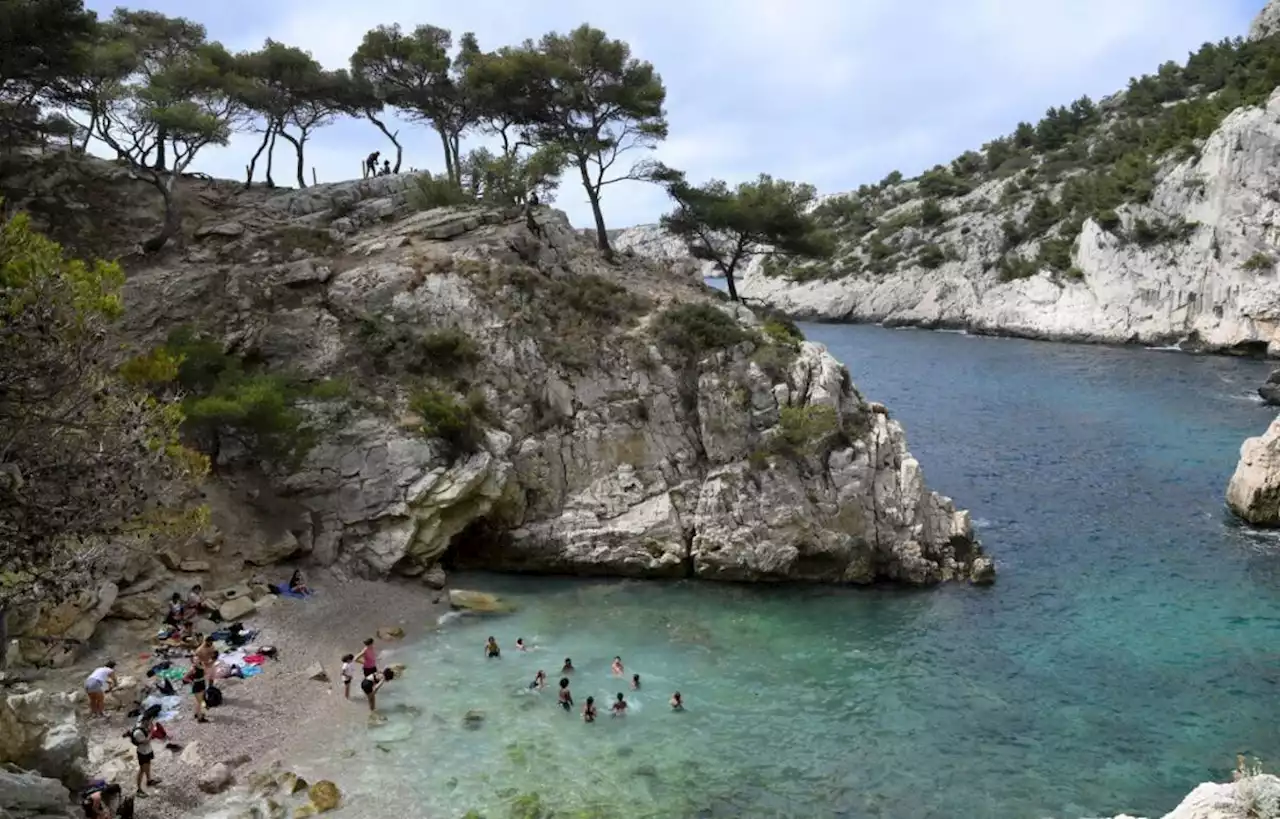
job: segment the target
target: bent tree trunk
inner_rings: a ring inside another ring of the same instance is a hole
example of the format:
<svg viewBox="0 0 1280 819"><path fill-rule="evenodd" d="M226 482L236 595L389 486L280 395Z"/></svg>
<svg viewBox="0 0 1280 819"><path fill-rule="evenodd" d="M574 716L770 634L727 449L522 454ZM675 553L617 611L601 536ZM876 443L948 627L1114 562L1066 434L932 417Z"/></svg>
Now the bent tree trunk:
<svg viewBox="0 0 1280 819"><path fill-rule="evenodd" d="M266 178L266 183L269 188L274 188L275 184L272 175L274 152L277 129L272 128L271 139L267 155Z"/></svg>
<svg viewBox="0 0 1280 819"><path fill-rule="evenodd" d="M156 156L154 166L154 170L161 172L166 171L166 144L167 134L164 128L159 128L157 132L156 143Z"/></svg>
<svg viewBox="0 0 1280 819"><path fill-rule="evenodd" d="M294 137L283 129L279 129L278 134L292 144L295 150L296 162L296 178L300 189L308 187L305 181L304 147L307 136L305 131L302 131L299 138Z"/></svg>
<svg viewBox="0 0 1280 819"><path fill-rule="evenodd" d="M157 179L155 185L161 194L164 204L164 217L160 232L145 241L142 246L143 252L149 254L155 253L162 249L179 231L181 226L181 215L178 201L174 187L180 172L176 171L166 179Z"/></svg>
<svg viewBox="0 0 1280 819"><path fill-rule="evenodd" d="M255 153L252 157L248 167L245 185L245 189L249 189L252 182L257 162L263 152L267 147L268 143L272 136L273 130L273 126L269 124L267 128L264 132L264 139Z"/></svg>
<svg viewBox="0 0 1280 819"><path fill-rule="evenodd" d="M613 254L600 204L599 187L593 186L585 160L578 163L583 183L586 190L593 213L597 232L597 244L607 260L612 260Z"/></svg>
<svg viewBox="0 0 1280 819"><path fill-rule="evenodd" d="M450 143L449 138L444 129L438 127L437 130L442 142L443 149L446 167L446 174L449 181L456 185L460 185L460 181L457 170L453 161L453 156Z"/></svg>
<svg viewBox="0 0 1280 819"><path fill-rule="evenodd" d="M366 111L365 116L394 144L396 151L396 159L394 164L393 173L399 173L401 168L402 158L402 147L397 138L398 132L390 132L382 122L370 111Z"/></svg>

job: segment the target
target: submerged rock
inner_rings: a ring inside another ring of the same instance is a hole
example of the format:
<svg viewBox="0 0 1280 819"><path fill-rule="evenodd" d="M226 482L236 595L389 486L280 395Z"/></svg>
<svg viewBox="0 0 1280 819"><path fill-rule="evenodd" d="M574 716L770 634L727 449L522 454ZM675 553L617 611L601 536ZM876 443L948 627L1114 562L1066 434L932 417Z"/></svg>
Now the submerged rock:
<svg viewBox="0 0 1280 819"><path fill-rule="evenodd" d="M320 780L309 787L308 794L311 804L321 813L333 810L339 806L341 799L341 793L336 784L328 780Z"/></svg>
<svg viewBox="0 0 1280 819"><path fill-rule="evenodd" d="M1271 424L1263 435L1246 439L1241 447L1239 461L1227 487L1226 502L1231 510L1248 523L1261 526L1280 526L1280 416Z"/></svg>
<svg viewBox="0 0 1280 819"><path fill-rule="evenodd" d="M481 613L507 613L514 611L514 607L497 596L487 593L469 590L453 589L449 591L449 603L452 608Z"/></svg>
<svg viewBox="0 0 1280 819"><path fill-rule="evenodd" d="M1280 406L1280 368L1272 372L1262 386L1258 388L1258 393L1265 404L1272 406Z"/></svg>

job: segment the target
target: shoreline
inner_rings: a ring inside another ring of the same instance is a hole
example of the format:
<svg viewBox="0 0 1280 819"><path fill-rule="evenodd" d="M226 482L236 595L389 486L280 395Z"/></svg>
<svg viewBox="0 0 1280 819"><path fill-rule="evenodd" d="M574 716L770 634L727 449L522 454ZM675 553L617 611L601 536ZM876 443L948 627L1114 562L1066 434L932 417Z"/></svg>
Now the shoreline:
<svg viewBox="0 0 1280 819"><path fill-rule="evenodd" d="M247 679L222 679L218 683L225 696L223 705L211 710L208 724L194 721L192 697L186 687L175 684L181 699L177 718L163 722L171 741L183 745L181 752L167 751L158 743L151 773L160 781L137 806L149 817L191 817L216 809L216 803L249 781L250 775L278 762L284 765L318 743L331 743L335 732L367 721L367 706L356 679L350 701L343 700L340 676L341 655L358 651L365 636L375 636L380 667L399 661L400 645L413 643L435 628L437 616L449 609L447 593L410 582L343 579L333 573L316 571L308 577L318 594L305 600L282 598L244 619L247 626L259 632L249 645L270 645L278 648L278 659L266 661L261 674ZM112 709L109 699L107 721L79 721L91 749L86 774L121 785L125 796L133 794L137 764L131 744L122 736L132 723L127 704ZM99 655L114 653L121 675L143 680L149 660L140 659L151 647L144 634L105 636ZM220 762L232 770L233 783L214 795L199 790L200 776ZM377 638L378 629L400 627L405 636L390 641ZM311 679L310 668L318 662L329 677L325 682ZM77 687L81 676L67 676ZM339 773L335 780L340 789L344 787ZM83 701L76 710L83 717ZM52 677L45 688L54 689Z"/></svg>

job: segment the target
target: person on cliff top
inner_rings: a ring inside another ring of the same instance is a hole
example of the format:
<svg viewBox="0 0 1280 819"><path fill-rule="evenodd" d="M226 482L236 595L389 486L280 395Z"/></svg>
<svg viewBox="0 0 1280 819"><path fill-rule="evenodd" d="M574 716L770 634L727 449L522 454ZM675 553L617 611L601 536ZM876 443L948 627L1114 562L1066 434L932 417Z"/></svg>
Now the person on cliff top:
<svg viewBox="0 0 1280 819"><path fill-rule="evenodd" d="M189 674L191 688L191 692L195 701L195 719L201 723L208 723L207 708L205 696L208 683L203 666L195 665Z"/></svg>
<svg viewBox="0 0 1280 819"><path fill-rule="evenodd" d="M585 703L582 716L584 721L590 723L595 721L597 714L597 710L594 701L594 697L589 696Z"/></svg>
<svg viewBox="0 0 1280 819"><path fill-rule="evenodd" d="M486 656L488 658L500 658L500 648L496 640L493 636L489 636L485 646Z"/></svg>
<svg viewBox="0 0 1280 819"><path fill-rule="evenodd" d="M156 719L162 710L160 704L153 704L142 713L130 732L129 737L135 748L139 768L136 778L136 797L145 798L149 795L144 789L144 785L149 788L161 781L151 776L151 765L155 756L152 740L163 735L158 729Z"/></svg>
<svg viewBox="0 0 1280 819"><path fill-rule="evenodd" d="M683 711L684 707L681 693L677 690L670 699L670 706L673 711Z"/></svg>
<svg viewBox="0 0 1280 819"><path fill-rule="evenodd" d="M366 158L365 163L366 176L371 177L376 175L377 167L377 162L380 155L380 151L374 151Z"/></svg>
<svg viewBox="0 0 1280 819"><path fill-rule="evenodd" d="M363 640L363 648L355 655L355 659L361 661L362 676L367 677L377 671L377 664L376 651L374 648L374 641L372 637Z"/></svg>
<svg viewBox="0 0 1280 819"><path fill-rule="evenodd" d="M384 161L380 174L381 176L391 175L392 171L391 165L388 159Z"/></svg>
<svg viewBox="0 0 1280 819"><path fill-rule="evenodd" d="M641 687L641 679L639 673L632 675L631 688L633 690L639 690Z"/></svg>
<svg viewBox="0 0 1280 819"><path fill-rule="evenodd" d="M546 676L543 670L539 669L536 674L534 680L529 684L528 688L531 690L540 690L546 687Z"/></svg>
<svg viewBox="0 0 1280 819"><path fill-rule="evenodd" d="M575 671L571 658L566 657L562 669L562 675L572 674Z"/></svg>
<svg viewBox="0 0 1280 819"><path fill-rule="evenodd" d="M614 657L612 665L612 673L616 676L623 677L625 673L623 664L619 655Z"/></svg>
<svg viewBox="0 0 1280 819"><path fill-rule="evenodd" d="M574 703L569 687L569 678L563 678L559 681L558 704L566 711L570 711Z"/></svg>
<svg viewBox="0 0 1280 819"><path fill-rule="evenodd" d="M115 687L118 683L115 671L116 664L114 660L109 660L102 666L94 670L86 679L84 685L89 705L90 717L105 718L105 693Z"/></svg>
<svg viewBox="0 0 1280 819"><path fill-rule="evenodd" d="M349 700L350 687L353 676L353 668L354 655L348 653L342 656L341 676L344 690L344 697Z"/></svg>
<svg viewBox="0 0 1280 819"><path fill-rule="evenodd" d="M376 713L376 694L385 683L394 679L394 673L390 668L383 672L379 672L375 670L364 677L361 684L361 688L367 699L371 713Z"/></svg>
<svg viewBox="0 0 1280 819"><path fill-rule="evenodd" d="M611 705L611 716L624 716L628 706L625 700L623 692L619 692L614 703Z"/></svg>

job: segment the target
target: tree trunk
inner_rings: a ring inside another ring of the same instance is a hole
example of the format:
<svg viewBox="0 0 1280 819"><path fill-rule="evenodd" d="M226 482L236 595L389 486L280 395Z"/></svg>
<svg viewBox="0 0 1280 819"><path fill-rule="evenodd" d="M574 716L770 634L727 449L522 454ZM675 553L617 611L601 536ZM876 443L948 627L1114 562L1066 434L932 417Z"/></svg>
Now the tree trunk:
<svg viewBox="0 0 1280 819"><path fill-rule="evenodd" d="M725 275L729 296L732 301L736 302L740 301L739 297L737 293L735 284L734 271L730 270L726 272L726 277Z"/></svg>
<svg viewBox="0 0 1280 819"><path fill-rule="evenodd" d="M745 250L743 241L740 237L728 263L722 267L722 271L726 280L728 291L731 301L738 302L740 301L736 288L735 277L736 270L741 262Z"/></svg>
<svg viewBox="0 0 1280 819"><path fill-rule="evenodd" d="M274 188L275 184L272 175L273 162L276 134L276 129L273 128L271 134L271 140L267 155L266 178L266 183L269 188Z"/></svg>
<svg viewBox="0 0 1280 819"><path fill-rule="evenodd" d="M457 176L452 159L452 155L451 148L448 136L442 127L437 127L437 131L441 139L442 143L446 167L446 175L449 181L456 185L460 185L460 181Z"/></svg>
<svg viewBox="0 0 1280 819"><path fill-rule="evenodd" d="M246 190L250 188L258 159L266 148L273 131L273 126L269 123L264 133L264 138L262 142L249 163L245 188Z"/></svg>
<svg viewBox="0 0 1280 819"><path fill-rule="evenodd" d="M154 170L162 172L166 170L166 145L167 133L164 128L158 128L156 139L156 149L157 151L154 166Z"/></svg>
<svg viewBox="0 0 1280 819"><path fill-rule="evenodd" d="M603 253L606 259L611 261L613 257L613 252L608 238L606 226L600 205L599 188L592 184L586 162L581 160L578 162L583 183L587 193L592 209L597 231L597 241L598 247Z"/></svg>
<svg viewBox="0 0 1280 819"><path fill-rule="evenodd" d="M392 173L399 173L401 168L402 158L402 147L397 138L398 131L394 133L390 132L382 122L371 111L366 110L365 115L394 145L396 149L396 159Z"/></svg>
<svg viewBox="0 0 1280 819"><path fill-rule="evenodd" d="M278 130L279 135L292 144L295 149L296 161L296 174L298 185L300 189L308 187L305 181L304 150L304 145L306 138L305 130L301 132L300 138L295 138L282 128Z"/></svg>
<svg viewBox="0 0 1280 819"><path fill-rule="evenodd" d="M453 164L458 178L457 181L461 185L462 164L460 154L460 133L454 133L450 134L450 144L453 160Z"/></svg>
<svg viewBox="0 0 1280 819"><path fill-rule="evenodd" d="M88 145L93 135L94 130L97 126L98 119L96 110L91 113L91 119L83 140L81 147L81 153L87 153Z"/></svg>
<svg viewBox="0 0 1280 819"><path fill-rule="evenodd" d="M162 196L165 207L164 221L160 231L144 242L142 248L145 253L149 254L158 252L179 232L181 225L181 216L177 198L174 191L174 184L179 175L176 171L165 180L159 180L157 186Z"/></svg>

